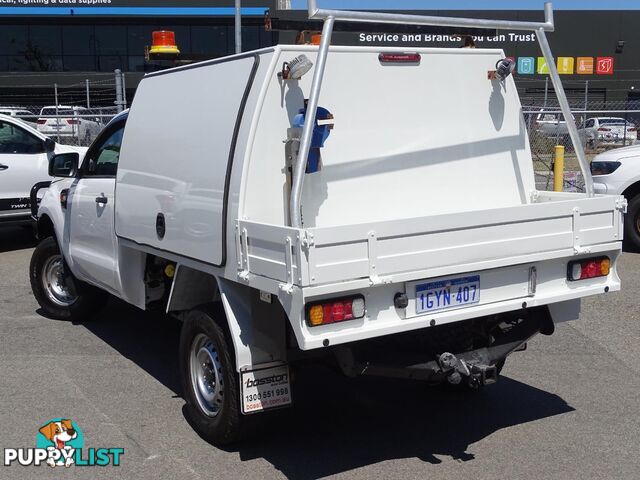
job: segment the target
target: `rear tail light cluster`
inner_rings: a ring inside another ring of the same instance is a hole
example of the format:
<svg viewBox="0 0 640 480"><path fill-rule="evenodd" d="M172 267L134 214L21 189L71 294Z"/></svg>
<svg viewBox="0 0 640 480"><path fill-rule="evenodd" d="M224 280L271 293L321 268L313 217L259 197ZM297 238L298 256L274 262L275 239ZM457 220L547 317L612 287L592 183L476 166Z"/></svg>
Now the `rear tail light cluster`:
<svg viewBox="0 0 640 480"><path fill-rule="evenodd" d="M365 304L364 297L362 295L338 299L330 299L307 305L306 314L308 325L312 327L356 319L363 318L365 313Z"/></svg>
<svg viewBox="0 0 640 480"><path fill-rule="evenodd" d="M47 120L45 119L38 119L37 122L37 124L42 125L46 124Z"/></svg>
<svg viewBox="0 0 640 480"><path fill-rule="evenodd" d="M571 262L568 265L568 269L567 276L569 281L576 281L600 277L605 277L609 275L610 271L610 259L607 257L600 257L598 258L594 258Z"/></svg>
<svg viewBox="0 0 640 480"><path fill-rule="evenodd" d="M70 125L78 125L80 123L78 119L67 119L66 122Z"/></svg>
<svg viewBox="0 0 640 480"><path fill-rule="evenodd" d="M612 130L610 128L602 127L601 127L597 129L599 130L597 131L602 132L608 132Z"/></svg>
<svg viewBox="0 0 640 480"><path fill-rule="evenodd" d="M637 128L633 127L631 127L626 130L629 132L636 132L637 130Z"/></svg>

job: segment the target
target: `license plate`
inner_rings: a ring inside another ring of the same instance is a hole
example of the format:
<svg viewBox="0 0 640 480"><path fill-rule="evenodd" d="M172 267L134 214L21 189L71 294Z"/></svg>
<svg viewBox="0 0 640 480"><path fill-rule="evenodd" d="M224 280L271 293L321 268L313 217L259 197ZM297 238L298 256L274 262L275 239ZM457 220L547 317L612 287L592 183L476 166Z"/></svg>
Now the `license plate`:
<svg viewBox="0 0 640 480"><path fill-rule="evenodd" d="M242 408L242 414L248 414L255 413L269 409L290 405L292 402L289 370L287 365L281 365L273 367L264 368L241 372Z"/></svg>
<svg viewBox="0 0 640 480"><path fill-rule="evenodd" d="M477 304L480 300L480 275L470 276L425 283L416 285L416 314L419 314L456 308L468 305Z"/></svg>

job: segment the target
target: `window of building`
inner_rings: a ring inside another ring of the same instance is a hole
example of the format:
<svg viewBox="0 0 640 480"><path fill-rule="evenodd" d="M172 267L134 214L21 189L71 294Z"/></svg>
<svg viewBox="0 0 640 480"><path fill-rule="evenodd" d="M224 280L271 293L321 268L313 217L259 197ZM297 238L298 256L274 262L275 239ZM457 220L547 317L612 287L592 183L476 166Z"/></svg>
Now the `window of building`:
<svg viewBox="0 0 640 480"><path fill-rule="evenodd" d="M111 72L117 69L135 72L145 72L145 48L152 44L152 32L156 30L170 30L175 32L178 46L184 59L202 60L219 57L234 53L234 29L231 23L216 25L172 25L168 23L156 25L89 24L73 25L51 23L32 25L0 25L0 71L28 72L33 71L88 71ZM273 33L265 31L262 25L244 24L243 29L243 51L262 48L273 44Z"/></svg>

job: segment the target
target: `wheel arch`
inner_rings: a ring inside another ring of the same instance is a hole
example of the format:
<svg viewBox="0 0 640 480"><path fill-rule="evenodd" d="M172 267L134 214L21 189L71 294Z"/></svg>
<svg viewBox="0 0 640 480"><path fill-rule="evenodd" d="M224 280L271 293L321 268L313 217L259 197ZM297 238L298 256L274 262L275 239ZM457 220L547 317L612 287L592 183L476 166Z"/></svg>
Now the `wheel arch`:
<svg viewBox="0 0 640 480"><path fill-rule="evenodd" d="M258 290L236 282L180 264L178 264L167 303L167 313L185 312L204 305L220 302L224 311L224 320L234 352L236 368L239 372L242 368L265 363L286 361L286 315L276 297L272 295L270 303L264 302Z"/></svg>
<svg viewBox="0 0 640 480"><path fill-rule="evenodd" d="M640 194L640 178L633 183L625 188L625 189L622 193L623 196L629 201Z"/></svg>
<svg viewBox="0 0 640 480"><path fill-rule="evenodd" d="M46 238L50 236L57 240L56 235L55 228L53 222L48 214L43 214L38 217L37 224L37 233L38 239L42 239Z"/></svg>

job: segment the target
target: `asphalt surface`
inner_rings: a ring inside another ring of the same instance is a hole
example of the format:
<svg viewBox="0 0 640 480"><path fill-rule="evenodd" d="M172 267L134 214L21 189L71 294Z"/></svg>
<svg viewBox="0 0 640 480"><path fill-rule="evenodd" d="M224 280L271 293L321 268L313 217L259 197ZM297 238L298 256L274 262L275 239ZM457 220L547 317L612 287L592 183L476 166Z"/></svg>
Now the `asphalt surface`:
<svg viewBox="0 0 640 480"><path fill-rule="evenodd" d="M620 266L624 291L584 300L581 321L560 325L552 337L537 336L526 351L510 356L499 382L477 393L460 393L428 388L418 383L367 378L349 380L321 367L301 369L294 389L295 407L274 416L254 439L222 451L203 441L185 421L176 365L179 325L170 320L152 317L114 300L98 318L77 325L41 317L28 285L28 264L34 243L25 229L0 229L0 449L34 447L38 427L53 417L73 418L85 435L85 447L125 448L121 467L41 467L0 466L0 478L183 479L334 478L615 479L640 479L640 315L639 311L640 255L624 254Z"/></svg>

